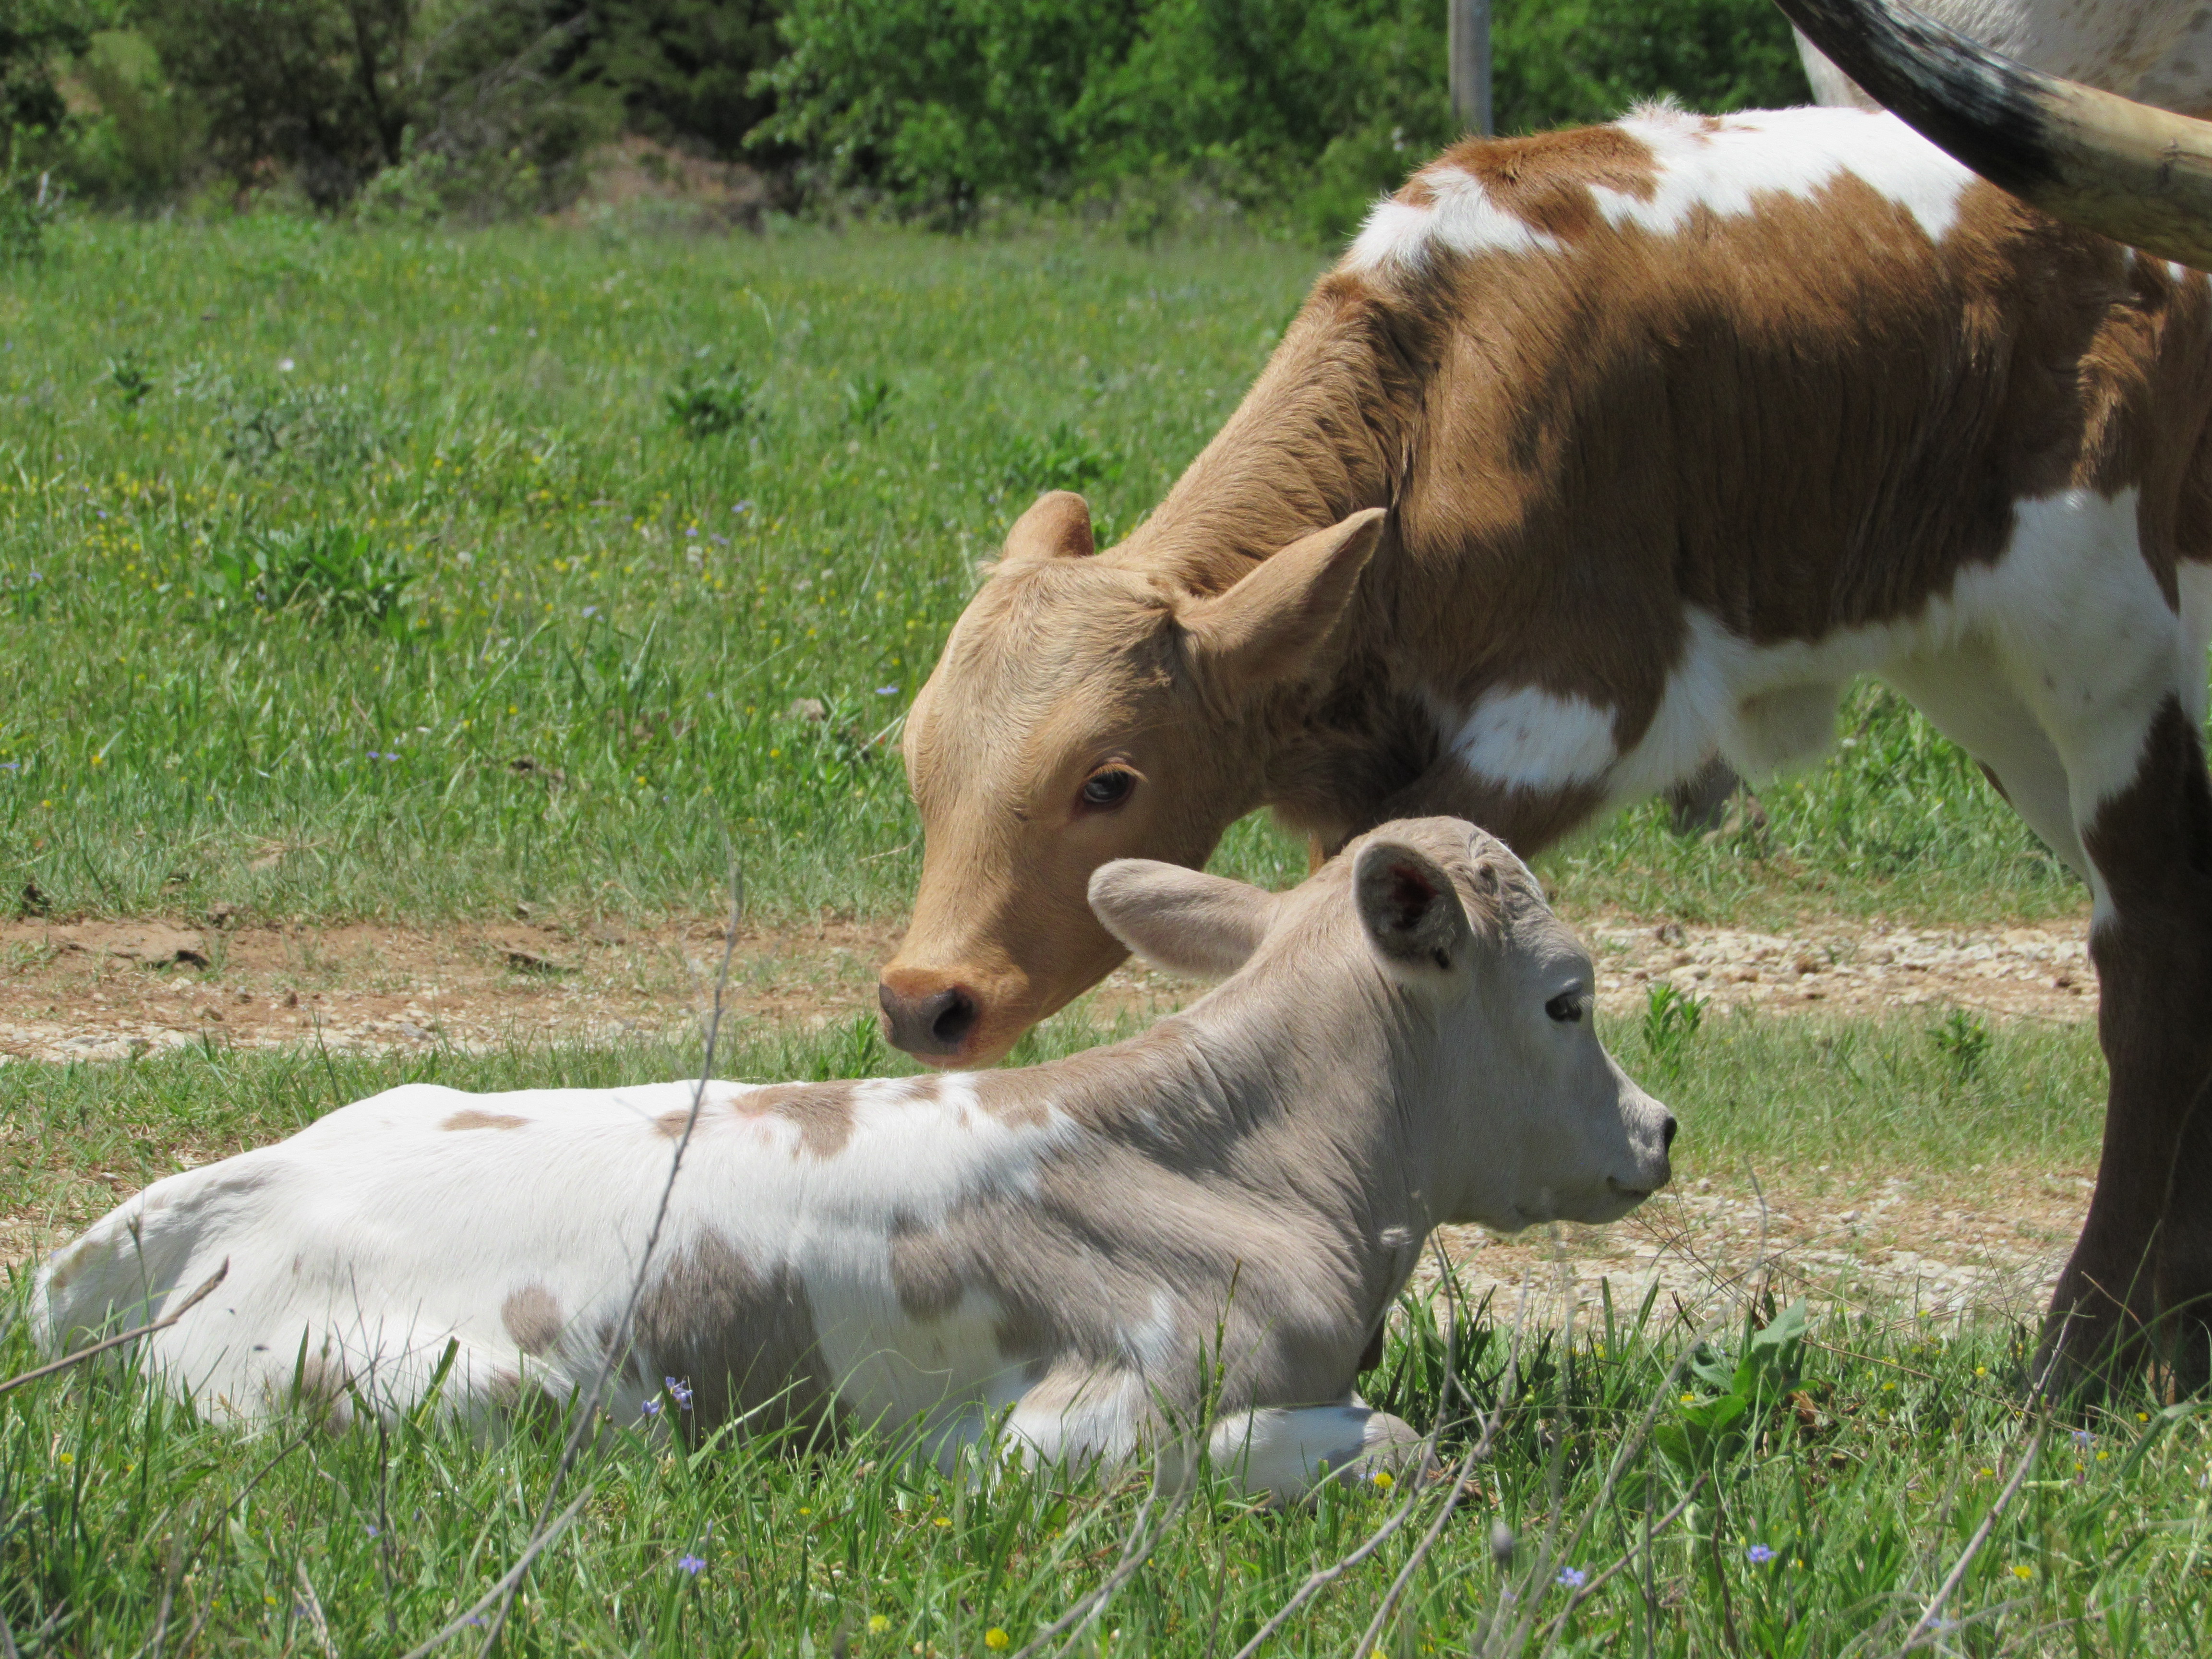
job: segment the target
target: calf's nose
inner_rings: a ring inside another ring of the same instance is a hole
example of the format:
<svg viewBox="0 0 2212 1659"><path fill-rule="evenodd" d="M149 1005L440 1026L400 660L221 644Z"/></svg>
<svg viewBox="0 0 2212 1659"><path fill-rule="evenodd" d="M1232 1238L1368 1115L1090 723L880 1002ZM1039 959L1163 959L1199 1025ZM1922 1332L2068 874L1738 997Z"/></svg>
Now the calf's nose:
<svg viewBox="0 0 2212 1659"><path fill-rule="evenodd" d="M898 1049L920 1056L944 1057L957 1054L977 1023L980 1012L975 999L966 988L955 985L918 995L902 992L886 981L879 983L879 1003L884 1013L889 1042Z"/></svg>
<svg viewBox="0 0 2212 1659"><path fill-rule="evenodd" d="M1670 1114L1665 1117L1662 1129L1662 1152L1670 1152L1679 1126L1676 1119Z"/></svg>

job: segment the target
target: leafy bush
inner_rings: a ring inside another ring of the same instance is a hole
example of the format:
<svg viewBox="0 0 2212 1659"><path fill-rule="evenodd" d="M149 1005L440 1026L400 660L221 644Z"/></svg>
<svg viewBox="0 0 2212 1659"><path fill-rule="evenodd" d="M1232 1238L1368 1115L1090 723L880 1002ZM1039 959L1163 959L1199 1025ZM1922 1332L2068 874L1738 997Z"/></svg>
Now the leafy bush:
<svg viewBox="0 0 2212 1659"><path fill-rule="evenodd" d="M265 532L211 551L198 581L210 613L218 617L300 610L332 626L364 626L393 638L404 633L407 622L399 606L417 574L366 532L330 527Z"/></svg>
<svg viewBox="0 0 2212 1659"><path fill-rule="evenodd" d="M663 395L671 423L691 438L698 439L736 431L757 419L757 383L750 373L732 361L713 373L703 373L695 363L680 371L676 386Z"/></svg>
<svg viewBox="0 0 2212 1659"><path fill-rule="evenodd" d="M1060 422L1040 438L1024 429L1009 433L1000 453L1001 480L1007 488L1030 494L1054 489L1086 491L1118 482L1125 468L1121 459L1103 450L1066 422Z"/></svg>
<svg viewBox="0 0 2212 1659"><path fill-rule="evenodd" d="M781 100L760 134L805 155L816 188L875 193L902 212L947 225L969 222L992 194L1029 199L1114 191L1133 179L1180 172L1265 216L1324 233L1343 229L1379 191L1453 136L1446 81L1443 9L1425 0L1335 0L1304 8L1259 0L1133 0L1119 6L1083 7L1040 0L791 0L784 27L793 51L767 77ZM1638 100L1668 94L1701 109L1802 101L1806 92L1786 25L1766 0L1506 0L1497 8L1493 37L1498 127L1510 132L1607 118Z"/></svg>
<svg viewBox="0 0 2212 1659"><path fill-rule="evenodd" d="M196 363L180 372L177 382L178 395L202 405L221 438L224 459L257 470L287 461L310 469L328 471L358 466L384 450L390 437L389 422L377 404L347 386L240 380L227 371Z"/></svg>

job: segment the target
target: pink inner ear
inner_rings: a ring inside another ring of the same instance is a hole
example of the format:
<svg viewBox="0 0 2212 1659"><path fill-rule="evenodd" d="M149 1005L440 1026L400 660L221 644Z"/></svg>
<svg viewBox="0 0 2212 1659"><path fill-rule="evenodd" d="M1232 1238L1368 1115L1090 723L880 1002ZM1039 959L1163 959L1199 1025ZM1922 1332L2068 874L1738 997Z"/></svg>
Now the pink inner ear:
<svg viewBox="0 0 2212 1659"><path fill-rule="evenodd" d="M1388 872L1391 884L1389 896L1393 926L1402 932L1415 926L1437 896L1436 889L1421 870L1408 864L1392 864Z"/></svg>

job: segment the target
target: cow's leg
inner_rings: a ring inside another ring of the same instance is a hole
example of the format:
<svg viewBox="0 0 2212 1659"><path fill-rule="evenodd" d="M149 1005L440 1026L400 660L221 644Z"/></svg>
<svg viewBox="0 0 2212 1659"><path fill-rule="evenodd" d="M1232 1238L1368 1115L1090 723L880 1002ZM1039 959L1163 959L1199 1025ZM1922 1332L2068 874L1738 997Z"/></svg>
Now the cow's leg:
<svg viewBox="0 0 2212 1659"><path fill-rule="evenodd" d="M1420 1455L1424 1439L1404 1420L1367 1406L1356 1396L1340 1405L1261 1408L1225 1414L1212 1425L1208 1451L1214 1469L1248 1495L1270 1495L1278 1503L1295 1502L1328 1480L1351 1486L1373 1481L1377 1474L1401 1475ZM1171 1486L1166 1455L1164 1449L1162 1480Z"/></svg>
<svg viewBox="0 0 2212 1659"><path fill-rule="evenodd" d="M2065 1387L2142 1336L2162 1301L2212 1286L2203 1252L2179 1238L2171 1257L2153 1255L2173 1188L2176 1219L2212 1217L2212 1188L2173 1181L2184 1128L2212 1063L2212 793L2195 726L2183 628L2141 568L2130 506L2081 497L2045 504L2024 550L2043 573L1993 638L1968 639L1942 655L1894 665L1888 677L1993 773L2014 807L2090 884L2096 901L2090 948L2100 974L2100 1033L2112 1078L2098 1182L2081 1236L2057 1285L2038 1370Z"/></svg>
<svg viewBox="0 0 2212 1659"><path fill-rule="evenodd" d="M2212 1382L2212 1084L2200 1091L2181 1138L2157 1243L2154 1286L2159 1308L2172 1321L2170 1350L2172 1380L2179 1391L2193 1392Z"/></svg>
<svg viewBox="0 0 2212 1659"><path fill-rule="evenodd" d="M2058 1282L2042 1358L2063 1382L2134 1346L2160 1307L2196 1301L2212 1288L2212 1255L2204 1249L2212 1183L2202 1171L2179 1171L2185 1131L2212 1070L2212 795L2201 742L2178 696L2166 696L2148 724L2132 776L2081 814L2082 842L2096 876L2091 951L2100 976L2100 1034L2112 1080L2096 1187L2081 1238ZM2204 1320L2180 1316L2171 1332L2185 1352L2201 1344ZM2191 1153L2201 1152L2206 1131L2190 1133Z"/></svg>

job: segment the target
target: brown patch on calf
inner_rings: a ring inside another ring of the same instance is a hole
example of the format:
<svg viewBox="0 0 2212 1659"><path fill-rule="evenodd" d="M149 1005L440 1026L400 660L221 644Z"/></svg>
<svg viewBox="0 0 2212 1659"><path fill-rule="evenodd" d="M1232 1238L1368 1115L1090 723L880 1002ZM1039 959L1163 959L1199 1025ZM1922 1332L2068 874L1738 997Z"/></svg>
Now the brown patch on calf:
<svg viewBox="0 0 2212 1659"><path fill-rule="evenodd" d="M527 1127L531 1120L521 1115L490 1113L477 1109L465 1109L454 1113L443 1121L440 1127L445 1131L463 1131L480 1129L514 1129Z"/></svg>
<svg viewBox="0 0 2212 1659"><path fill-rule="evenodd" d="M1592 187L1602 187L1643 202L1656 192L1656 173L1652 152L1644 141L1614 126L1601 126L1529 137L1466 140L1447 150L1431 168L1456 167L1476 179L1492 203L1541 233L1565 241L1578 241L1601 222Z"/></svg>
<svg viewBox="0 0 2212 1659"><path fill-rule="evenodd" d="M540 1358L557 1343L566 1323L558 1301L544 1285L533 1283L510 1291L501 1304L501 1322L506 1331L521 1353Z"/></svg>
<svg viewBox="0 0 2212 1659"><path fill-rule="evenodd" d="M779 1401L781 1414L805 1422L827 1418L834 1403L804 1287L787 1263L763 1274L728 1237L710 1231L672 1260L638 1303L635 1340L653 1377L672 1375L695 1389L693 1419L702 1426Z"/></svg>
<svg viewBox="0 0 2212 1659"><path fill-rule="evenodd" d="M848 1142L854 1128L854 1085L849 1083L781 1084L747 1091L727 1101L728 1109L744 1117L774 1115L792 1121L799 1129L802 1149L818 1160L836 1157Z"/></svg>

